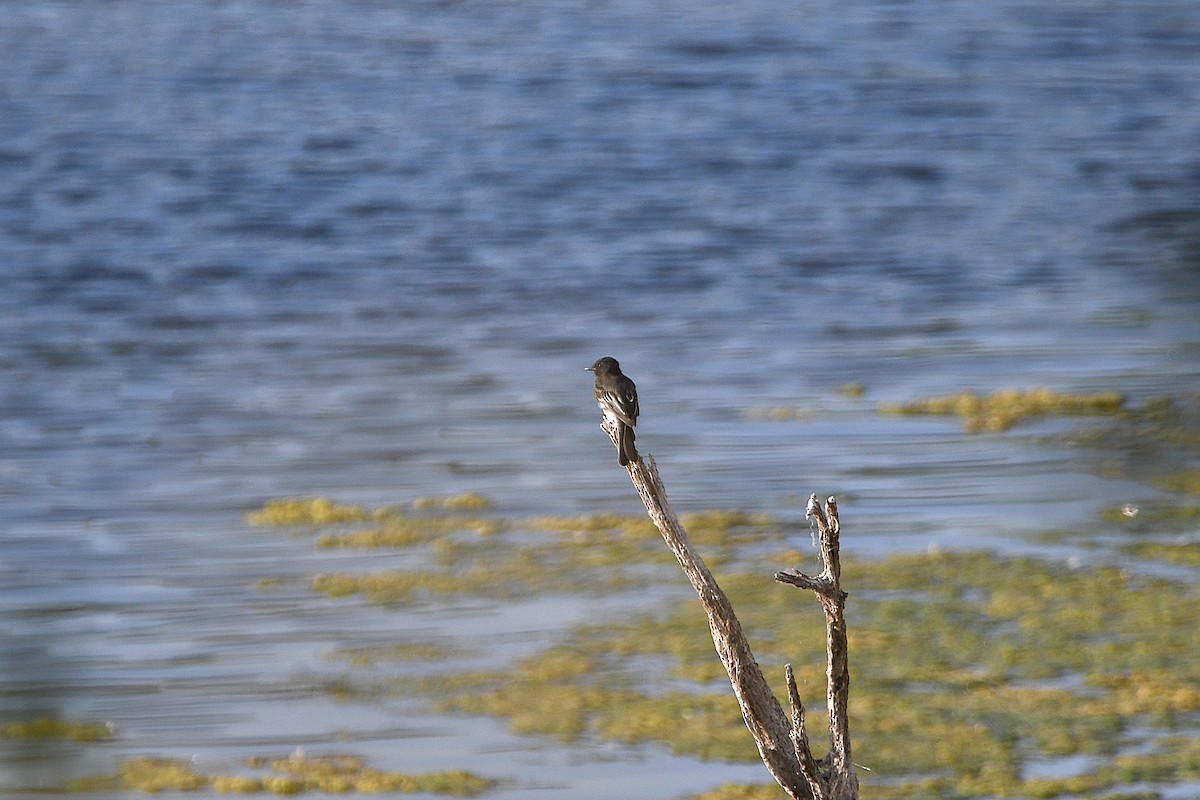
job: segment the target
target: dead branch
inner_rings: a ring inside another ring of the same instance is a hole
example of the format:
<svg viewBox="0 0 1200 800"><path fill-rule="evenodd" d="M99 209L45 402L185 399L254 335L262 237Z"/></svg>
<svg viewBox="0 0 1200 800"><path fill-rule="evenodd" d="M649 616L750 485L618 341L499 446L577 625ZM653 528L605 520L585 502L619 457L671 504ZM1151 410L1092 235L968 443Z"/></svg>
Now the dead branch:
<svg viewBox="0 0 1200 800"><path fill-rule="evenodd" d="M790 663L785 670L793 717L789 720L762 672L730 602L697 552L670 504L653 457L647 456L625 467L651 519L700 598L717 653L728 674L744 720L770 773L793 800L858 800L858 779L850 758L850 726L846 710L850 687L844 608L847 596L841 589L838 507L832 497L823 512L814 494L809 501L808 513L821 531L822 574L814 578L797 571L777 572L774 580L814 591L826 611L830 753L820 763L812 754L804 724L804 709ZM600 426L619 450L616 430L605 421Z"/></svg>
<svg viewBox="0 0 1200 800"><path fill-rule="evenodd" d="M747 639L727 597L701 558L695 551L686 533L669 504L653 458L648 455L627 467L634 485L642 499L650 516L696 591L707 615L715 648L729 676L745 722L756 742L762 760L779 784L796 800L815 800L804 775L792 741L792 731L782 707L770 688L751 650Z"/></svg>
<svg viewBox="0 0 1200 800"><path fill-rule="evenodd" d="M821 547L822 572L814 578L796 570L781 571L774 576L776 581L815 591L823 607L827 623L827 703L829 716L830 750L824 761L823 792L815 795L826 800L858 800L858 781L851 755L848 708L850 678L848 663L848 645L844 609L847 596L840 586L840 523L835 499L830 496L823 510L814 493L809 500L805 516L817 524ZM793 699L793 706L799 703L797 694Z"/></svg>
<svg viewBox="0 0 1200 800"><path fill-rule="evenodd" d="M792 665L788 663L785 667L785 674L792 712L792 723L791 737L794 750L800 762L803 773L813 797L819 800L825 797L824 788L819 765L811 751L806 729L805 710L800 698Z"/></svg>
<svg viewBox="0 0 1200 800"><path fill-rule="evenodd" d="M668 501L654 460L649 455L627 466L632 482L652 519L698 595L707 616L715 648L727 672L745 722L753 736L765 766L793 800L858 800L858 785L850 750L847 707L849 684L846 631L843 612L846 595L840 588L839 526L835 501L831 497L824 512L812 495L807 514L816 519L821 535L822 574L813 578L794 570L776 573L775 580L816 591L827 617L828 693L831 750L820 762L812 755L805 726L805 714L790 664L785 669L792 714L789 720L762 673L729 600L693 546ZM617 447L617 432L610 425L601 425Z"/></svg>

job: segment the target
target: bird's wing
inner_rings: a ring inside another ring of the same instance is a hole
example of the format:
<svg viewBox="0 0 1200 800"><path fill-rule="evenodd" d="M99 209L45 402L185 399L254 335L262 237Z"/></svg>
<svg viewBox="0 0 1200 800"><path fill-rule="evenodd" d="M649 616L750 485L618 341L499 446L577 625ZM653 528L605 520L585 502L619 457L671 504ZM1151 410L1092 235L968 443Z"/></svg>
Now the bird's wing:
<svg viewBox="0 0 1200 800"><path fill-rule="evenodd" d="M597 398L603 408L609 411L627 426L635 426L638 411L637 407L636 392L632 397L632 404L627 390L606 390L597 392Z"/></svg>
<svg viewBox="0 0 1200 800"><path fill-rule="evenodd" d="M621 407L623 412L629 419L628 423L632 426L636 424L640 412L637 391L631 383L628 387L623 387L622 394L623 395Z"/></svg>

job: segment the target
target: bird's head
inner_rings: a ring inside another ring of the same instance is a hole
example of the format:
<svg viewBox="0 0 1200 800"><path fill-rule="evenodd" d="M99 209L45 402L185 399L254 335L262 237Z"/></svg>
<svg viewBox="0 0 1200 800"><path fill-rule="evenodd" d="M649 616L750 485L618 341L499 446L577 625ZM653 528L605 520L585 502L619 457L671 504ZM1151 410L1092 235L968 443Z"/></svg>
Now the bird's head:
<svg viewBox="0 0 1200 800"><path fill-rule="evenodd" d="M619 370L619 364L614 358L606 356L599 359L590 367L585 368L586 371L591 371L598 374L615 370Z"/></svg>

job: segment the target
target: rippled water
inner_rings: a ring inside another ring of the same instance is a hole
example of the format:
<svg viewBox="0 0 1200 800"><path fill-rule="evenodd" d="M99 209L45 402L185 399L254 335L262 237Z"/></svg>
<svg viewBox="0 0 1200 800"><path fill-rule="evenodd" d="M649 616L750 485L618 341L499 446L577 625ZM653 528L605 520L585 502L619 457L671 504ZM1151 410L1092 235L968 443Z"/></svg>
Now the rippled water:
<svg viewBox="0 0 1200 800"><path fill-rule="evenodd" d="M642 390L639 446L655 455L678 508L742 506L798 517L808 492L839 492L853 550L1024 544L1020 534L1050 525L1081 525L1146 488L1100 477L1086 456L1021 436L964 437L956 421L879 418L875 403L967 388L1120 389L1135 398L1195 392L1200 364L1200 19L1193 2L635 3L279 2L9 2L0 21L0 583L1 719L44 714L116 721L120 742L91 748L3 747L4 791L111 768L116 755L154 751L207 762L347 738L392 769L471 767L496 776L544 769L548 796L660 798L761 772L527 743L496 725L331 704L318 687L330 647L436 630L450 637L495 632L535 639L589 609L431 611L405 618L255 589L262 575L309 575L330 561L244 526L243 512L277 495L320 494L377 505L428 495L481 490L511 515L639 507L602 434L584 367L601 354L617 355ZM782 404L810 411L791 423L749 420L743 410ZM869 388L861 401L835 392L851 380Z"/></svg>

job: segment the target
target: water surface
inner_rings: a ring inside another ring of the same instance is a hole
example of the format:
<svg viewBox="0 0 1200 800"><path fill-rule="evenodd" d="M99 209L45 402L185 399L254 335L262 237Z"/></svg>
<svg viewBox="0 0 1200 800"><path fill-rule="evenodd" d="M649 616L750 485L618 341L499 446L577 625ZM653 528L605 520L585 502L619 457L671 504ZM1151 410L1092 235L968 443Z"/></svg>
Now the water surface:
<svg viewBox="0 0 1200 800"><path fill-rule="evenodd" d="M1042 442L1037 429L968 438L957 421L878 417L875 404L967 388L1118 389L1133 398L1194 393L1200 373L1200 16L1191 2L708 3L182 2L9 2L0 31L0 407L0 607L4 622L0 719L45 715L113 721L121 735L112 745L31 750L4 744L0 785L8 793L111 767L121 755L173 754L220 768L247 754L352 745L386 769L463 768L512 779L536 770L546 781L494 795L659 798L761 775L758 770L519 739L494 722L425 716L402 702L367 708L333 703L320 686L331 648L427 633L547 640L580 609L419 611L408 617L255 586L263 575L308 577L330 561L293 541L246 528L242 515L271 497L322 494L373 506L468 490L486 493L506 516L639 508L601 433L585 366L606 353L618 357L641 388L640 448L655 455L678 509L742 506L798 519L809 492L840 495L850 552L937 547L1039 548L1031 534L1048 526L1087 526L1100 510L1153 492L1139 482L1102 476L1094 455ZM743 412L783 405L804 411L792 422L763 421ZM869 389L860 400L836 392L853 380ZM343 555L365 569L378 555Z"/></svg>

